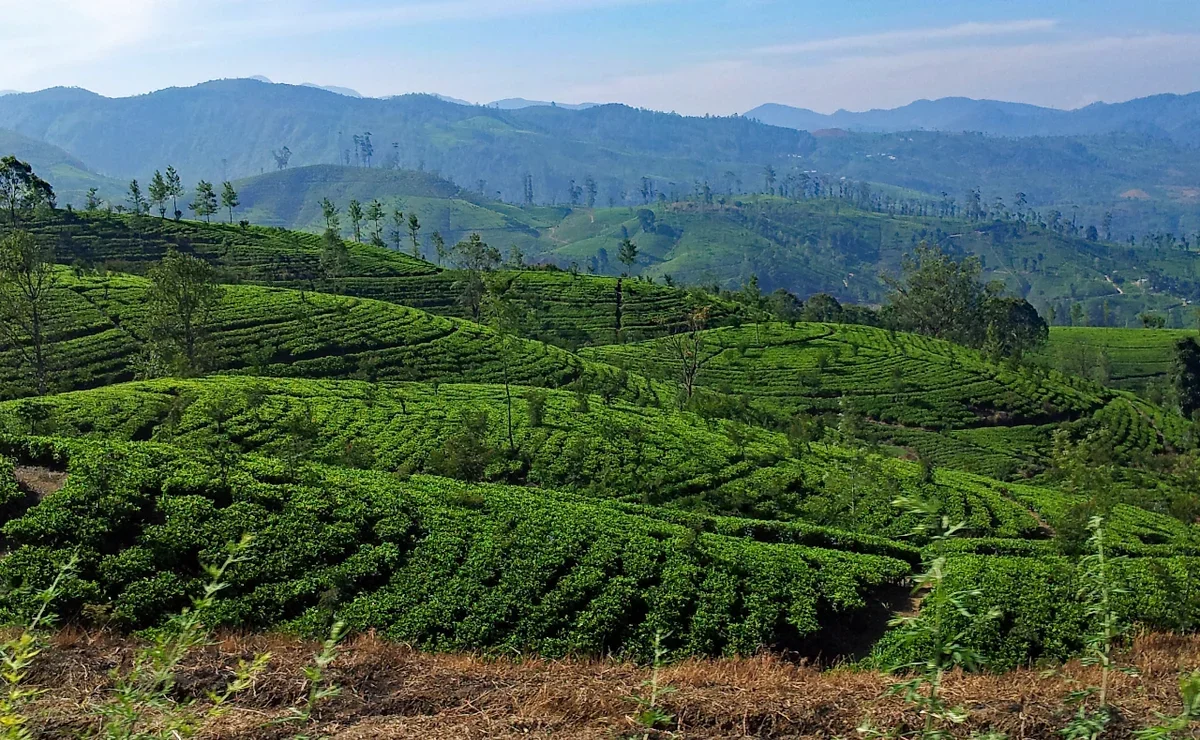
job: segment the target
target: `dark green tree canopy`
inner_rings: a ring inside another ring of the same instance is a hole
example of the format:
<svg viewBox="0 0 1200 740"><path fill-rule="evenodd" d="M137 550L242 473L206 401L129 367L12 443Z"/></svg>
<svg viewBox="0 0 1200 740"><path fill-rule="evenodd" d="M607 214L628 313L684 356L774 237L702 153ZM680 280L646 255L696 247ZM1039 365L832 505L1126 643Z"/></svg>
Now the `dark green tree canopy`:
<svg viewBox="0 0 1200 740"><path fill-rule="evenodd" d="M903 262L902 278L886 278L892 290L882 314L884 322L895 329L922 334L977 348L987 346L1008 356L1017 356L1044 343L1048 337L1048 325L1025 299L1004 295L1001 284L984 285L981 281L982 266L978 257L970 256L958 261L935 246L921 244Z"/></svg>
<svg viewBox="0 0 1200 740"><path fill-rule="evenodd" d="M19 160L14 156L5 156L0 161L0 201L7 213L10 226L16 226L20 219L29 217L36 208L43 207L53 208L55 204L55 195L50 184L36 175L29 164Z"/></svg>

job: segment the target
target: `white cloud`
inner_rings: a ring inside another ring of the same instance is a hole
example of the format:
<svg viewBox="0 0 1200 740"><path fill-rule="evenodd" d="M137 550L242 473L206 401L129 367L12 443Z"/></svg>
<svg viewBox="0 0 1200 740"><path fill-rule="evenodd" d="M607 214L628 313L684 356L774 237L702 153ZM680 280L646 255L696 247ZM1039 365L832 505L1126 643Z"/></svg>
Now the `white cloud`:
<svg viewBox="0 0 1200 740"><path fill-rule="evenodd" d="M770 55L792 55L816 52L831 52L896 48L937 41L974 39L1053 31L1059 23L1051 19L1032 19L1018 21L989 23L971 22L945 27L891 31L872 34L845 36L763 47L753 50L755 54Z"/></svg>

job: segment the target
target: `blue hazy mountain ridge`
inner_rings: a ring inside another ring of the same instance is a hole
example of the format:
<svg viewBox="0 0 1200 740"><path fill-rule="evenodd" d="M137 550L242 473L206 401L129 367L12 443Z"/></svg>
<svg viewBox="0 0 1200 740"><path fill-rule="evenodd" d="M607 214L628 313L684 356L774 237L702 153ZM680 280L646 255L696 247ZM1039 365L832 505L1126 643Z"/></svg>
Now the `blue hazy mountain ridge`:
<svg viewBox="0 0 1200 740"><path fill-rule="evenodd" d="M1160 134L1184 143L1197 144L1197 123L1200 119L1200 92L1185 95L1163 94L1117 103L1098 102L1075 110L1063 110L1019 103L957 97L917 101L894 109L876 109L860 112L841 110L831 114L822 114L808 109L772 103L760 106L746 113L747 117L767 124L810 131L835 128L867 132L896 132L909 130L972 131L996 135L1021 137L1046 136L1096 135L1125 131Z"/></svg>

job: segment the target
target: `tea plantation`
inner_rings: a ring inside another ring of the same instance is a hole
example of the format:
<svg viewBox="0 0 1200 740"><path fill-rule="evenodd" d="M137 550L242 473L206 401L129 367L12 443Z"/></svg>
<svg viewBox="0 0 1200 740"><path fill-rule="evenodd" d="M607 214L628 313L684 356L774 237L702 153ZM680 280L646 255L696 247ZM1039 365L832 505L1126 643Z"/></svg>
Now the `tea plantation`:
<svg viewBox="0 0 1200 740"><path fill-rule="evenodd" d="M307 291L317 290L396 303L447 316L472 319L472 312L462 301L463 271L447 269L397 251L347 240L348 260L331 276L321 269L322 239L318 235L273 228L178 221L147 216L61 212L31 223L28 230L52 249L58 262L83 270L141 274L171 249L202 258L218 267L220 277L229 282L248 282ZM525 336L567 346L634 341L662 335L681 326L688 311L707 305L709 322L716 327L738 319L744 311L729 301L638 280L594 276L555 269L499 272L517 279L520 300L529 317L522 328Z"/></svg>
<svg viewBox="0 0 1200 740"><path fill-rule="evenodd" d="M510 306L491 293L480 297L481 324L461 297L465 276L386 250L352 246L349 272L328 280L317 275L322 247L316 236L126 216L61 214L32 226L38 240L57 244L56 283L44 304L48 392L40 395L26 356L30 335L0 347L0 583L12 592L0 605L0 616L15 620L71 553L80 557L53 609L72 623L133 630L160 625L201 589L201 569L247 532L255 539L210 619L228 627L322 635L334 620L427 649L648 658L657 634L673 656L752 654L765 649L828 660L859 659L886 664L924 649L887 625L890 613L920 611L919 622L951 625L997 669L1070 657L1085 649L1094 618L1089 600L1088 521L1102 515L1118 618L1151 629L1190 630L1200 623L1200 461L1193 424L1171 407L1038 362L994 356L930 337L853 324L764 322L732 302L639 281L542 270L508 270L520 296ZM171 248L217 267L213 301L197 320L197 360L187 367L164 361L163 277L150 269ZM1001 615L985 624L909 595L914 576L936 557L949 583ZM1130 369L1142 359L1146 336L1125 338ZM688 314L703 306L715 328L693 331ZM953 540L936 532L961 523Z"/></svg>
<svg viewBox="0 0 1200 740"><path fill-rule="evenodd" d="M555 347L525 339L506 341L485 327L392 304L303 291L242 285L226 286L222 298L205 323L213 371L308 377L364 377L376 379L498 380L507 365L512 382L528 382L555 387L582 380L587 386L599 388L618 383L620 393L648 392L648 385L610 367L589 362ZM149 280L131 275L76 277L64 274L53 294L48 319L49 351L59 390L67 390L133 379L139 372L140 355L150 334L146 313ZM0 354L0 385L12 396L32 392L14 349Z"/></svg>

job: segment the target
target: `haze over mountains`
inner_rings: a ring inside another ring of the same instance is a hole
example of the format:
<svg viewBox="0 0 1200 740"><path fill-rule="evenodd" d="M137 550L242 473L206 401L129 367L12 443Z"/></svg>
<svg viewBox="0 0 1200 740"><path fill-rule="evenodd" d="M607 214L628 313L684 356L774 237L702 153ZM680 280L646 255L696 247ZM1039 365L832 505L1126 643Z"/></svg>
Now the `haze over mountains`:
<svg viewBox="0 0 1200 740"><path fill-rule="evenodd" d="M855 112L840 110L832 114L821 114L811 110L777 104L765 104L747 112L745 116L773 125L806 130L837 128L868 132L892 132L912 130L972 131L1005 136L1044 136L1093 135L1124 131L1167 137L1192 145L1200 144L1200 92L1186 95L1163 94L1113 104L1096 103L1070 111L1018 103L957 97L916 101L903 107Z"/></svg>
<svg viewBox="0 0 1200 740"><path fill-rule="evenodd" d="M670 201L708 189L729 195L762 191L768 165L784 189L803 177L828 183L849 180L892 190L893 197L964 198L977 187L984 201L1012 203L1021 192L1028 205L1096 225L1111 211L1114 231L1121 240L1153 231L1190 234L1200 229L1200 95L1163 95L1065 112L1021 104L959 99L920 101L896 110L823 115L768 105L742 117L688 117L616 105L547 106L521 99L478 107L428 94L365 99L348 92L236 78L127 98L106 98L78 88L59 88L0 98L0 128L17 133L13 151L44 170L71 158L71 178L49 171L65 202L80 202L83 190L96 185L106 197L119 199L127 182L172 164L189 180L235 180L276 170L274 153L288 147L291 167L332 164L433 172L487 198L548 204L571 202L570 191L593 180L599 205L632 205L661 197ZM371 133L370 152L361 149L365 134Z"/></svg>

